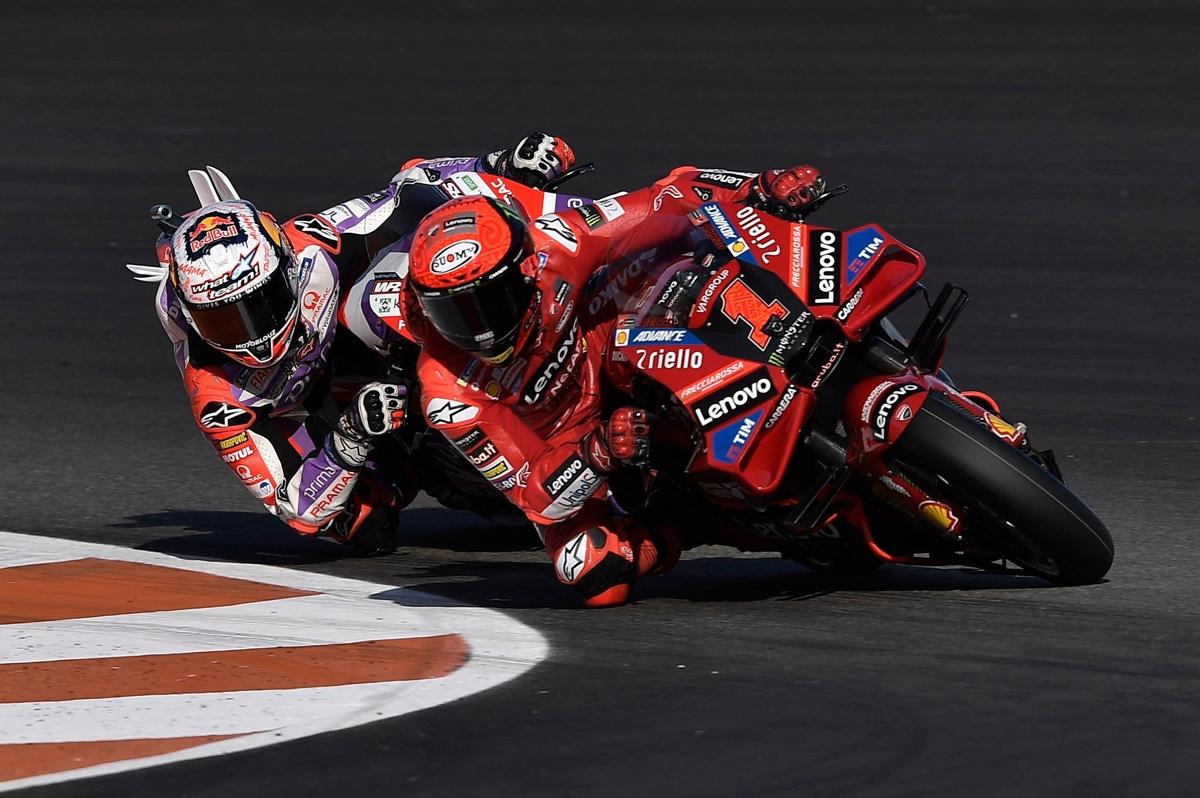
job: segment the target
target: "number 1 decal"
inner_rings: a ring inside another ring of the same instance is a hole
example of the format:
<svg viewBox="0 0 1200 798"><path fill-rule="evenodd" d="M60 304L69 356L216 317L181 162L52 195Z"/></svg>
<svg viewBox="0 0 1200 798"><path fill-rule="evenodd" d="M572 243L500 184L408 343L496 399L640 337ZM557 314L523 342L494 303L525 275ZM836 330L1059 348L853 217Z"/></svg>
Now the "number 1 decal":
<svg viewBox="0 0 1200 798"><path fill-rule="evenodd" d="M786 318L788 311L778 300L774 298L769 305L740 278L731 282L721 296L722 304L721 310L723 315L735 324L741 320L747 321L751 328L748 338L758 349L765 351L771 338L764 331L767 324L775 317Z"/></svg>

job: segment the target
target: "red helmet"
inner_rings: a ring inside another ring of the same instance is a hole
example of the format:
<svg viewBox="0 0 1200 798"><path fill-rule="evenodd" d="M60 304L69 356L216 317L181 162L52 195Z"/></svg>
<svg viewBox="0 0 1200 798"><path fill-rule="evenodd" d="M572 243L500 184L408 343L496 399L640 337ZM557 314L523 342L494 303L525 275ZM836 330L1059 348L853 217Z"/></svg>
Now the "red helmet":
<svg viewBox="0 0 1200 798"><path fill-rule="evenodd" d="M182 303L184 316L194 331L206 342L235 361L258 369L275 364L287 353L299 315L291 246L271 217L242 199L208 205L189 218L176 232L172 240L171 277Z"/></svg>
<svg viewBox="0 0 1200 798"><path fill-rule="evenodd" d="M516 209L490 198L475 196L452 200L431 212L420 222L410 251L409 278L427 319L447 341L490 362L502 362L514 352L531 309L535 288L532 274L521 267L533 252L533 244L524 218Z"/></svg>

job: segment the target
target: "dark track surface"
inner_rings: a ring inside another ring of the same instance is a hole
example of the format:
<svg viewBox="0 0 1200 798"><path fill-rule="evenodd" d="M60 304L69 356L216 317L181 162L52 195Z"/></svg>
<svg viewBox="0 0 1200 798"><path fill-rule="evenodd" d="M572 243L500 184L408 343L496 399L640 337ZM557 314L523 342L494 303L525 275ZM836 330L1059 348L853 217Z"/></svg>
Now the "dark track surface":
<svg viewBox="0 0 1200 798"><path fill-rule="evenodd" d="M511 612L548 635L555 654L531 675L481 696L401 719L243 754L32 791L29 795L1007 795L1193 795L1200 770L1200 558L1196 551L1200 458L1196 176L1200 163L1200 21L1194 2L1144 4L846 3L802 19L790 4L692 2L669 14L647 3L534 6L456 2L445 11L314 5L271 18L259 4L189 6L156 21L143 4L19 6L6 16L0 59L0 342L0 528L124 544L200 557L251 559L419 588ZM855 190L821 213L831 225L877 220L928 255L930 285L953 279L975 296L950 350L957 381L988 390L1060 456L1071 484L1112 528L1118 558L1106 584L1058 590L1033 579L890 567L863 583L829 582L785 563L709 551L637 589L635 606L610 612L581 612L530 542L436 509L409 511L405 549L373 562L338 560L330 547L293 538L255 508L194 431L148 288L129 280L119 264L152 259L145 209L156 200L188 206L187 168L216 163L260 206L282 214L319 209L381 185L409 155L476 153L538 128L560 132L602 171L579 188L598 194L646 183L680 162L754 169L806 160Z"/></svg>

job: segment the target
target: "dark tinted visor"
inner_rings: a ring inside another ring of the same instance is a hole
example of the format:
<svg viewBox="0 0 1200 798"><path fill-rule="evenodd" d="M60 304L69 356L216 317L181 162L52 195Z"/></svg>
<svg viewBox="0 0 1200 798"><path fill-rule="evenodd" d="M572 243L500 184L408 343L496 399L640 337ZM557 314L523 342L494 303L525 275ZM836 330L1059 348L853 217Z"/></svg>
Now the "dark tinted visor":
<svg viewBox="0 0 1200 798"><path fill-rule="evenodd" d="M512 263L464 286L439 291L419 290L419 294L422 306L429 320L448 341L467 351L488 356L499 353L514 343L534 292L532 281L526 279L520 270L519 263Z"/></svg>
<svg viewBox="0 0 1200 798"><path fill-rule="evenodd" d="M265 339L282 329L290 320L295 304L295 297L284 269L280 267L255 291L231 303L197 308L188 304L188 309L198 334L207 341L221 348L232 349Z"/></svg>

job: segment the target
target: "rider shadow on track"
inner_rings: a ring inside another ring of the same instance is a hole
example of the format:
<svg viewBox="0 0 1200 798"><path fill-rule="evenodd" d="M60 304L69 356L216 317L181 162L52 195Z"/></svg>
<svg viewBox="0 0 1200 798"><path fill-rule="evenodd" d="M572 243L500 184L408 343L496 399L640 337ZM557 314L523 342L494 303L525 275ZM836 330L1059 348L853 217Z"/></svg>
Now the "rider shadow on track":
<svg viewBox="0 0 1200 798"><path fill-rule="evenodd" d="M788 560L761 557L703 556L683 560L667 575L644 578L635 585L631 599L635 602L669 599L702 602L798 601L816 599L838 592L918 592L1032 589L1051 587L1049 583L1035 577L1017 573L988 573L970 569L887 566L867 575L845 576L816 573ZM439 563L400 575L407 583L404 588L372 597L417 606L427 603L411 590L454 601L499 609L511 608L580 609L582 604L573 590L555 582L551 564L545 560L536 562L457 562Z"/></svg>
<svg viewBox="0 0 1200 798"><path fill-rule="evenodd" d="M128 517L127 522L111 524L112 529L159 529L165 532L201 533L169 535L146 541L135 548L168 554L188 559L221 560L285 566L322 563L340 559L346 555L340 547L330 541L308 538L295 534L279 521L263 513L216 510L165 510Z"/></svg>
<svg viewBox="0 0 1200 798"><path fill-rule="evenodd" d="M325 563L353 556L347 549L326 539L310 538L294 533L278 520L264 513L217 510L168 510L129 517L126 522L109 525L121 529L157 529L197 533L160 537L142 544L137 548L193 559L214 559L287 566ZM470 513L428 508L413 508L403 512L397 541L400 549L394 556L404 556L406 547L464 552L508 552L541 550L541 545L532 528L497 526Z"/></svg>

